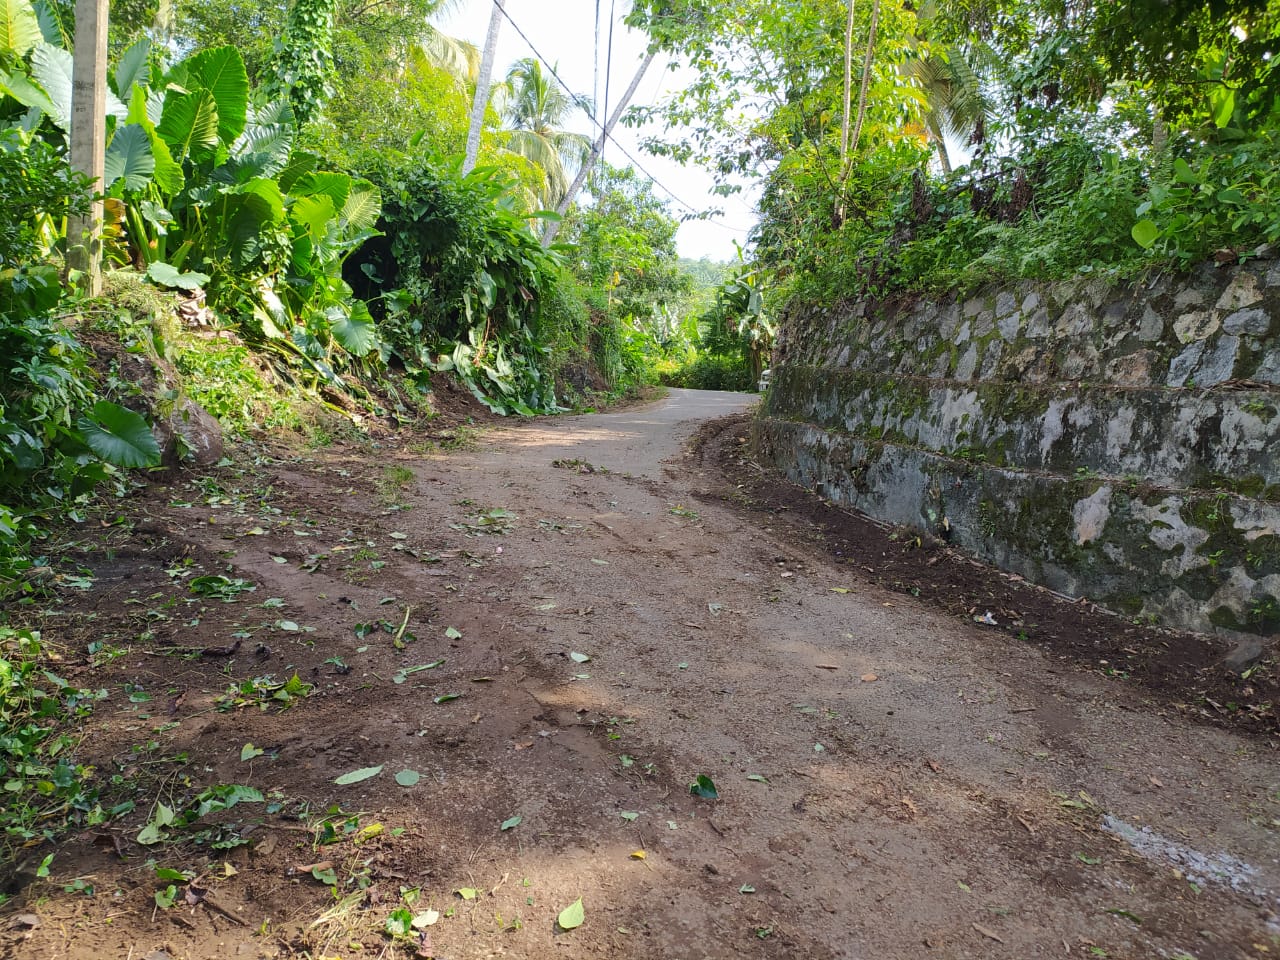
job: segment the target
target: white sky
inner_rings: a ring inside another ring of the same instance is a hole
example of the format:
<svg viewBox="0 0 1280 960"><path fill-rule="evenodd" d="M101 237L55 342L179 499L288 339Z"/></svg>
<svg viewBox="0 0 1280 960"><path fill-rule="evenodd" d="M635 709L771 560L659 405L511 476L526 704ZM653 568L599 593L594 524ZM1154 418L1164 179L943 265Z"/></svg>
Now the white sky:
<svg viewBox="0 0 1280 960"><path fill-rule="evenodd" d="M659 184L654 193L670 202L671 212L678 218L688 211L684 203L698 211L719 207L725 211L711 220L682 222L677 238L678 251L684 256L729 261L735 259L734 240L745 244L748 230L757 222L751 198L740 195L724 198L709 193L714 180L698 167L686 167L641 151L640 140L651 134L661 134L661 127L636 129L618 124L611 135ZM557 71L574 92L592 95L595 75L595 0L506 0L505 9L543 59ZM622 17L630 5L623 0L616 5L608 112L630 83L646 49L647 37L623 26ZM441 32L483 46L492 5L490 0L464 0L453 13L439 16L436 23ZM668 60L661 55L649 69L632 102L633 106L656 103L679 79L679 73L668 69ZM499 79L513 61L534 54L509 21L503 20L494 72ZM601 0L601 81L602 85L610 8L616 0ZM632 164L612 141L606 147L605 158L616 167ZM590 135L594 127L579 113L569 128ZM595 97L603 109L604 96ZM670 199L673 192L681 202Z"/></svg>

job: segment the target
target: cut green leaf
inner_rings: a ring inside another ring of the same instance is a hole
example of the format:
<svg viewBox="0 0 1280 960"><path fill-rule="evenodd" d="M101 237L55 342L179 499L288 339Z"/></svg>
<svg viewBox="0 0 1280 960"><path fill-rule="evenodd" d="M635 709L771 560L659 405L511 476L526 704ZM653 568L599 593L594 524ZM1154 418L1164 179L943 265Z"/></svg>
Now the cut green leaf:
<svg viewBox="0 0 1280 960"><path fill-rule="evenodd" d="M383 769L383 765L379 765L374 767L368 767L355 770L337 777L333 782L338 785L349 785L361 782L372 778L379 775Z"/></svg>
<svg viewBox="0 0 1280 960"><path fill-rule="evenodd" d="M705 775L699 774L694 783L690 784L689 790L690 794L708 800L718 800L718 792L712 779Z"/></svg>
<svg viewBox="0 0 1280 960"><path fill-rule="evenodd" d="M118 467L135 468L154 466L161 461L161 450L145 419L140 415L108 401L96 402L89 415L79 419L77 425L90 449L100 458Z"/></svg>
<svg viewBox="0 0 1280 960"><path fill-rule="evenodd" d="M395 780L400 786L408 788L415 786L420 782L421 776L419 772L411 769L405 769L395 774Z"/></svg>
<svg viewBox="0 0 1280 960"><path fill-rule="evenodd" d="M557 917L557 923L562 930L569 931L581 926L585 919L585 910L582 898L580 898L562 910Z"/></svg>

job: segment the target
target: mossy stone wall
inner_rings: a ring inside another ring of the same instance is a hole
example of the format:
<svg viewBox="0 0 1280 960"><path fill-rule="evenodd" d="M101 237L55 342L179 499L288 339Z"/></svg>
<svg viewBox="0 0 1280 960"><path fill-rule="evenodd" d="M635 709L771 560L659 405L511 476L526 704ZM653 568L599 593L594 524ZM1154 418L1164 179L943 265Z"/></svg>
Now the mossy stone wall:
<svg viewBox="0 0 1280 960"><path fill-rule="evenodd" d="M1204 266L1190 273L1123 285L1088 276L1054 284L1030 283L961 300L871 302L796 310L784 321L770 388L754 430L758 449L794 480L881 519L946 535L953 543L1033 581L1171 626L1265 635L1280 631L1280 261L1264 256L1237 267Z"/></svg>

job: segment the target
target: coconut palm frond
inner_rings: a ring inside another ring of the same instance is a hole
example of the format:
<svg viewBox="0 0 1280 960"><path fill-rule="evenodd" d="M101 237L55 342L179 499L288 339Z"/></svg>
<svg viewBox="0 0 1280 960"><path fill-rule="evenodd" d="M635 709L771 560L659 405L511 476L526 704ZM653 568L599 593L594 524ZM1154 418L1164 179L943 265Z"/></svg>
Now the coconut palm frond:
<svg viewBox="0 0 1280 960"><path fill-rule="evenodd" d="M430 64L449 73L463 83L474 84L479 72L481 53L477 45L451 37L427 25L419 38L416 50L421 52Z"/></svg>
<svg viewBox="0 0 1280 960"><path fill-rule="evenodd" d="M565 121L588 100L566 93L536 58L526 58L513 63L503 83L495 85L492 104L503 119L508 133L508 149L522 156L543 170L545 175L545 191L542 200L547 207L554 207L565 196L572 175L586 159L591 145L588 137L563 130Z"/></svg>
<svg viewBox="0 0 1280 960"><path fill-rule="evenodd" d="M543 205L549 208L554 206L567 190L570 181L561 156L549 140L530 130L517 129L508 132L507 149L523 157L542 171L545 179L544 186L540 199Z"/></svg>

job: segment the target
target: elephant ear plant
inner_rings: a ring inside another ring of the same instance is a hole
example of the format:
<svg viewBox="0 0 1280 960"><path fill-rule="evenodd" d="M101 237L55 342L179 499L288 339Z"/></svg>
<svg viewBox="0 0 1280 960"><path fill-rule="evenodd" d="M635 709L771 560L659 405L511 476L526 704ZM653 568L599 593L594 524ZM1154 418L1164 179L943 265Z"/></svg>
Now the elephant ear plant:
<svg viewBox="0 0 1280 960"><path fill-rule="evenodd" d="M82 500L99 482L116 476L118 468L147 467L159 462L159 448L142 416L94 395L94 377L81 346L55 315L64 295L58 271L43 261L44 237L54 221L79 208L87 194L84 182L70 172L63 155L54 147L16 131L0 139L0 208L24 213L0 226L0 354L6 361L0 365L0 598L25 587L24 573L34 564L26 546L39 538L41 519L55 509L76 518Z"/></svg>
<svg viewBox="0 0 1280 960"><path fill-rule="evenodd" d="M145 38L128 48L110 72L105 177L108 208L108 255L120 263L132 263L158 285L189 289L206 284L210 306L251 341L262 343L291 365L331 382L345 365L379 361L384 349L368 310L342 279L342 264L349 254L376 233L382 200L373 184L346 174L321 170L319 158L296 147L299 126L287 97L256 103L240 52L232 45L201 50L169 66ZM32 47L27 60L0 78L0 89L29 110L22 122L39 136L55 141L63 140L69 123L69 52L45 39ZM27 0L0 0L18 6Z"/></svg>

